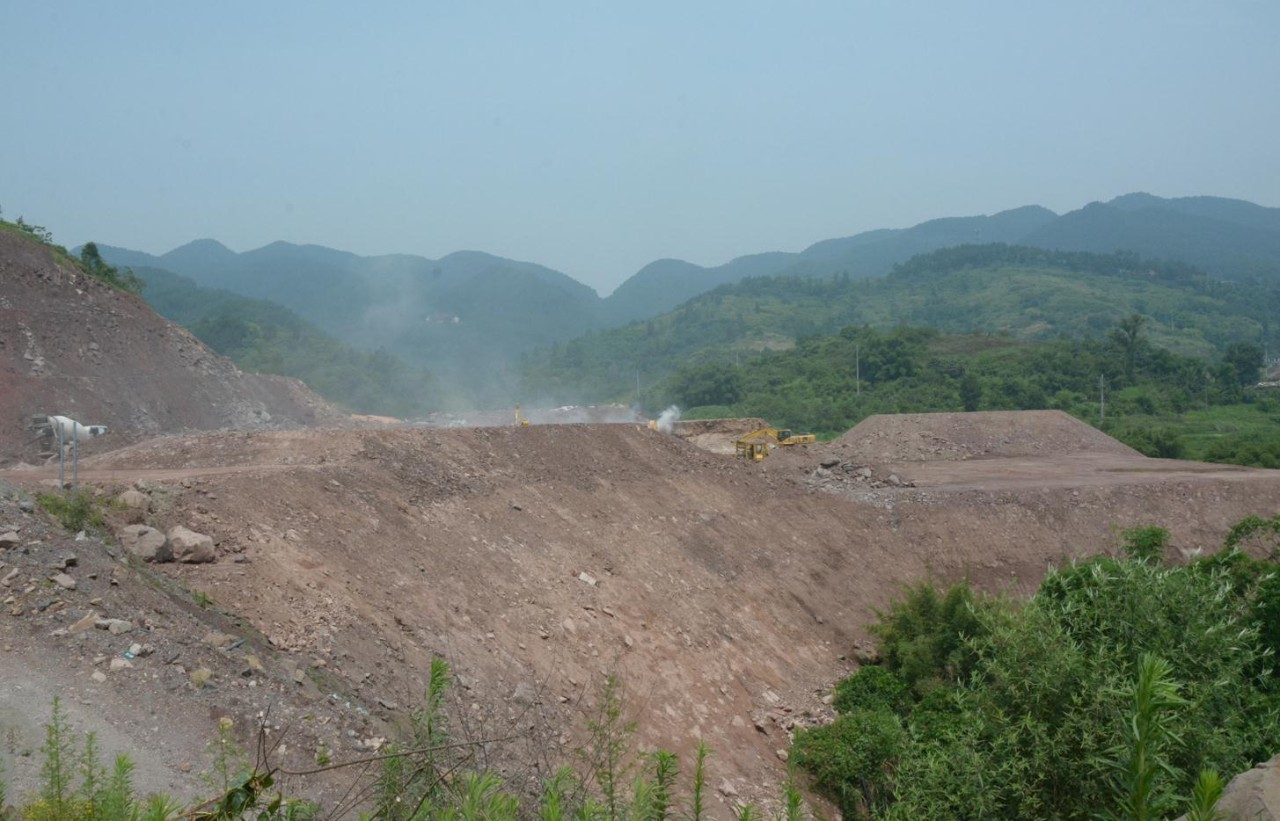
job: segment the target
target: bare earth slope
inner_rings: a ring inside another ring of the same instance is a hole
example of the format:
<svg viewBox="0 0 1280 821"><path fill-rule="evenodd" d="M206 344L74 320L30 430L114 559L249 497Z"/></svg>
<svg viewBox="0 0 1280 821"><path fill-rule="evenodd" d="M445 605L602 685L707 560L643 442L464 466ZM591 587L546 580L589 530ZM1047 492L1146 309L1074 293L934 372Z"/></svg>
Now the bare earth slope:
<svg viewBox="0 0 1280 821"><path fill-rule="evenodd" d="M771 793L791 726L827 715L821 695L853 665L847 658L864 625L907 582L929 576L942 581L966 578L987 589L1031 592L1049 565L1111 546L1119 529L1156 522L1170 529L1176 549L1216 549L1229 526L1246 515L1275 513L1280 472L1150 461L1115 445L1051 441L1050 455L937 463L904 462L901 450L887 454L920 486L822 494L804 485L804 476L828 450L799 448L755 465L715 455L640 425L226 433L162 438L86 460L84 477L108 484L144 479L172 499L153 519L158 526L182 523L215 536L222 558L213 566L164 568L247 620L284 654L336 676L367 705L411 703L433 653L449 657L461 675L460 714L493 734L533 734L525 758L570 740L608 673L619 674L645 743L688 752L700 736L715 748L714 780L748 798ZM983 432L978 425L939 454L1025 452L1033 446ZM934 467L986 469L985 479L962 473L926 473ZM925 440L904 421L907 443Z"/></svg>
<svg viewBox="0 0 1280 821"><path fill-rule="evenodd" d="M181 328L159 317L141 298L114 289L57 260L47 246L8 230L0 230L0 464L18 459L33 460L37 451L26 425L34 414L63 414L87 424L108 424L117 445L122 438L186 430L296 426L337 420L334 410L295 379L244 374Z"/></svg>

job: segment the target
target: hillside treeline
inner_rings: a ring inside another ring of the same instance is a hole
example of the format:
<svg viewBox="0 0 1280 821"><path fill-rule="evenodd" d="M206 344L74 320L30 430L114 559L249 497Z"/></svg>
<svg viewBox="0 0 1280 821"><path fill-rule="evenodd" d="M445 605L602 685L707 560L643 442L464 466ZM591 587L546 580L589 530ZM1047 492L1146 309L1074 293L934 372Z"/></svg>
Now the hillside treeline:
<svg viewBox="0 0 1280 821"><path fill-rule="evenodd" d="M850 325L885 332L905 324L951 333L985 332L1023 341L1102 338L1124 318L1135 313L1145 317L1144 336L1161 348L1210 360L1235 342L1269 345L1276 331L1274 316L1280 315L1280 290L1253 284L1223 283L1183 263L1146 260L1129 253L1099 254L1063 252L996 244L950 248L912 258L883 279L760 277L717 288L660 317L607 331L598 331L527 357L523 365L525 394L555 395L566 401L639 401L647 407L657 404L649 390L685 365L730 361L753 368L759 352L786 349L810 337L833 334Z"/></svg>

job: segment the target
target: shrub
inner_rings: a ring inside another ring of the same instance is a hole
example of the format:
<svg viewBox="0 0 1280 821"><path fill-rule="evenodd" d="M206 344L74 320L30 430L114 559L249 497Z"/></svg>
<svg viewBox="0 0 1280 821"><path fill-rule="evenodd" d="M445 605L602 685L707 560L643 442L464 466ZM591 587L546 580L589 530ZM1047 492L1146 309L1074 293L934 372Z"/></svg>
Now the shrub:
<svg viewBox="0 0 1280 821"><path fill-rule="evenodd" d="M891 671L881 666L864 666L853 675L838 682L835 688L833 706L838 712L847 713L860 709L886 708L896 713L906 712L911 698L906 683Z"/></svg>

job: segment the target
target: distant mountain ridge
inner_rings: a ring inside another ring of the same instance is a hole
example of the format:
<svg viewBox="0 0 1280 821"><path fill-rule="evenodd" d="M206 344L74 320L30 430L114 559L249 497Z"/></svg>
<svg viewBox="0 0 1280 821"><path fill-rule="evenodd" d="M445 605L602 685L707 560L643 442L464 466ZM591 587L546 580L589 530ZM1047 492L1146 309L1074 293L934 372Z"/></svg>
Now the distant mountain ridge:
<svg viewBox="0 0 1280 821"><path fill-rule="evenodd" d="M1004 243L1048 249L1107 253L1132 250L1146 257L1190 262L1219 278L1280 282L1280 209L1216 197L1164 198L1137 192L1060 215L1038 205L1024 206L986 216L940 218L902 229L880 229L818 242L799 252L770 252L739 257L713 268L668 258L646 265L603 300L591 288L554 269L473 251L456 252L437 260L402 254L365 257L321 246L279 242L238 254L212 239L198 240L159 256L99 245L102 255L112 264L168 270L194 279L199 285L280 303L339 338L370 351L382 347L459 385L480 403L507 402L515 395L514 363L531 350L572 339L584 333L661 315L716 287L759 276L865 278L882 276L914 256L962 244Z"/></svg>

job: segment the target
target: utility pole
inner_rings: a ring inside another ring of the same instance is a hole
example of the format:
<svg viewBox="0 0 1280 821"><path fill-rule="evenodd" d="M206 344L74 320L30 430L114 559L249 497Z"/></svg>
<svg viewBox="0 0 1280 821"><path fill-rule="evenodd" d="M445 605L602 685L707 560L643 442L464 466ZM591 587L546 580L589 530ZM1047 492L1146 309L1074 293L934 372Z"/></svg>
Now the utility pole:
<svg viewBox="0 0 1280 821"><path fill-rule="evenodd" d="M855 345L855 389L856 395L860 395L860 343Z"/></svg>
<svg viewBox="0 0 1280 821"><path fill-rule="evenodd" d="M1100 426L1105 423L1105 376L1100 374L1099 379L1100 407Z"/></svg>

